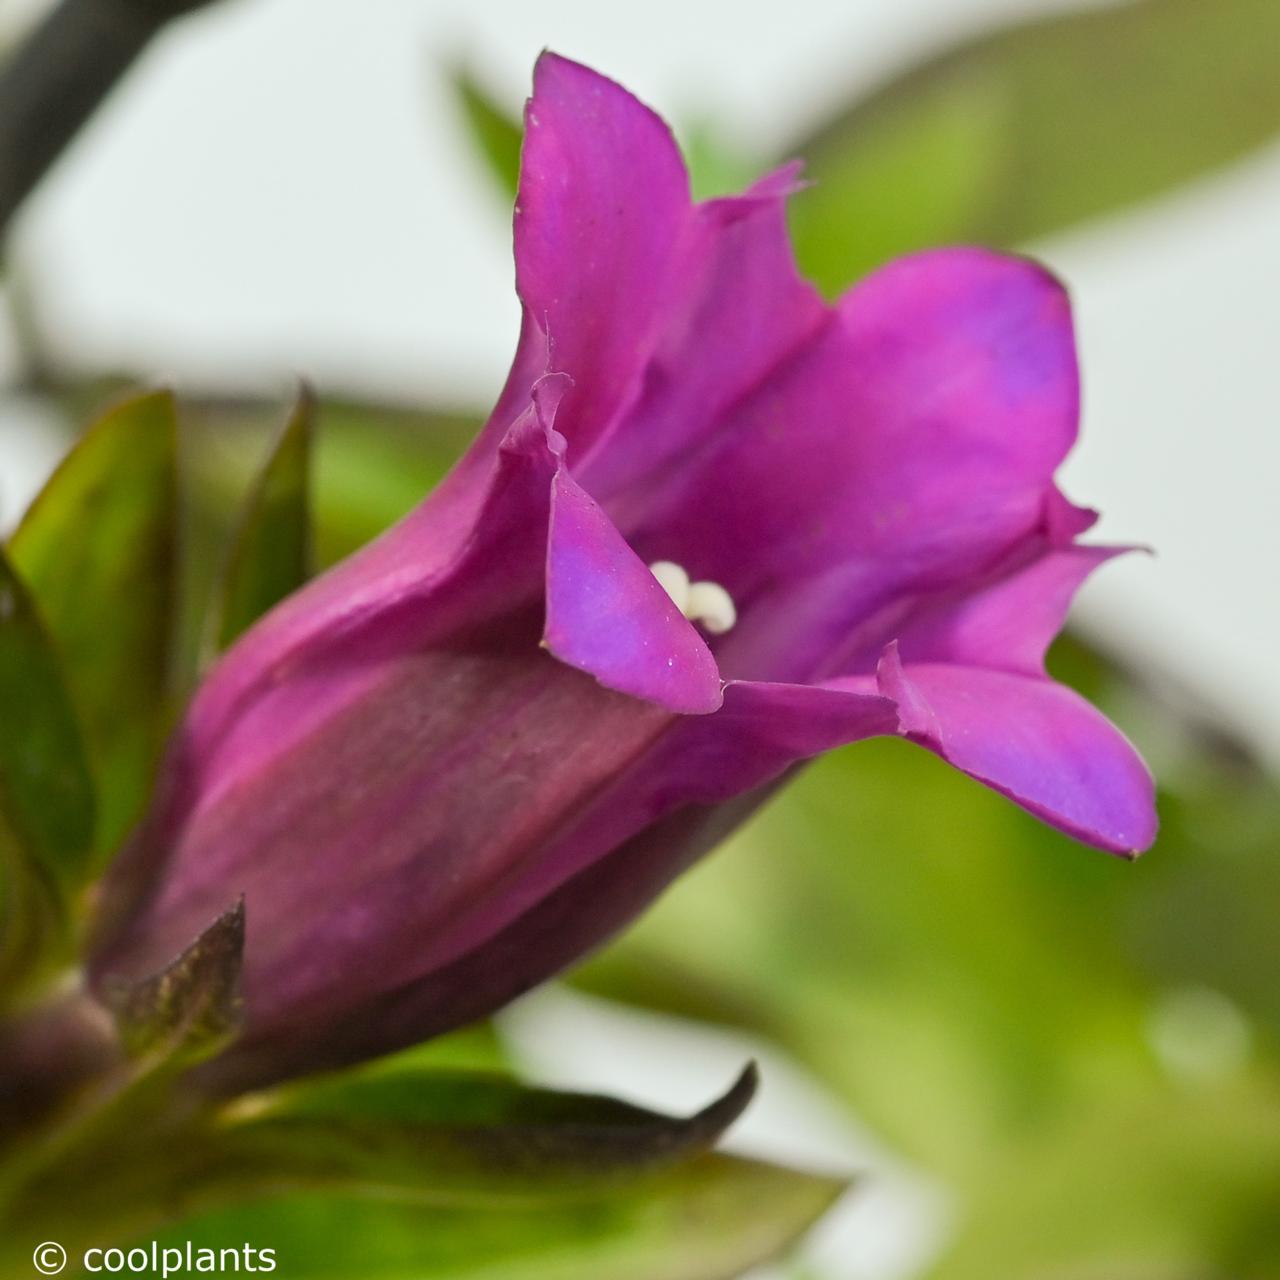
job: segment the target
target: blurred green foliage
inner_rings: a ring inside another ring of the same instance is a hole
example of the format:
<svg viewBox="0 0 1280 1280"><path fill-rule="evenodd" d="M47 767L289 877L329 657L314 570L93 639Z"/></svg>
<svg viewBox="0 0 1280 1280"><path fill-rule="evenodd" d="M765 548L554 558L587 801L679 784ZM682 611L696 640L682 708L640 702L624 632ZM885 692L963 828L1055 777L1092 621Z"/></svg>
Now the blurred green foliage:
<svg viewBox="0 0 1280 1280"><path fill-rule="evenodd" d="M806 1178L769 1166L712 1155L688 1164L628 1195L604 1194L587 1201L500 1211L454 1210L327 1196L295 1198L218 1213L182 1224L160 1242L215 1247L246 1239L277 1250L283 1273L304 1280L395 1277L399 1280L674 1280L726 1280L785 1248L799 1226L813 1221L831 1204L841 1185L821 1178Z"/></svg>
<svg viewBox="0 0 1280 1280"><path fill-rule="evenodd" d="M938 243L960 241L1012 247L1165 193L1247 154L1274 137L1280 126L1280 7L1270 0L1139 0L1050 16L968 41L892 78L789 146L786 153L804 156L813 184L793 201L792 223L801 269L832 294L889 257Z"/></svg>

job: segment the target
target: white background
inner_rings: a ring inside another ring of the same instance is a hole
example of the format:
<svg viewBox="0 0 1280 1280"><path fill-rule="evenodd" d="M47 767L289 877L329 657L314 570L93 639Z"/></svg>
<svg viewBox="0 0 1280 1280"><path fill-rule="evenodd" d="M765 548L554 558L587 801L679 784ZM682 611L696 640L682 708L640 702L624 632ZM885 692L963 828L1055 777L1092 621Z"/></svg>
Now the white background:
<svg viewBox="0 0 1280 1280"><path fill-rule="evenodd" d="M594 0L230 0L174 29L152 51L27 208L16 231L14 260L37 301L47 341L60 360L90 369L113 365L190 382L282 387L295 370L328 387L376 387L395 394L483 402L497 389L515 334L507 212L465 142L443 80L449 58L468 58L513 106L523 97L534 56L546 44L619 78L678 123L714 113L750 147L770 152L823 109L908 58L988 21L1047 8L1018 0L649 0L634 6ZM1280 603L1275 566L1280 545L1280 324L1280 151L1274 150L1161 206L1038 246L1076 296L1086 382L1086 433L1065 477L1073 497L1104 509L1104 537L1152 543L1160 554L1112 565L1085 593L1081 614L1094 627L1139 642L1164 668L1215 696L1275 758L1280 758ZM879 1163L885 1195L860 1209L862 1229L822 1245L839 1280L909 1275L946 1220L938 1194L876 1155L780 1064L747 1138L769 1149ZM513 1025L552 1077L599 1087L623 1080L634 1095L675 1106L693 1106L730 1077L744 1047L670 1032L679 1049L636 1051L653 1040L624 1020L595 1035L601 1015L552 995L516 1015ZM0 400L0 515L7 519L50 459L27 405ZM537 1027L554 1024L568 1050L547 1059ZM0 30L38 5L0 0Z"/></svg>

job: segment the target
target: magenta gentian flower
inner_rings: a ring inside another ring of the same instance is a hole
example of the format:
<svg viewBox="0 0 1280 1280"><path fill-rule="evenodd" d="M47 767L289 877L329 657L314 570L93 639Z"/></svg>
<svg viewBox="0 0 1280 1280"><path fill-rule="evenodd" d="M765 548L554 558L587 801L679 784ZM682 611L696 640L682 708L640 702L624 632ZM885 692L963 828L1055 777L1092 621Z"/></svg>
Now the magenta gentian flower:
<svg viewBox="0 0 1280 1280"><path fill-rule="evenodd" d="M1118 549L1077 544L1093 516L1067 503L1052 480L1078 431L1077 368L1068 303L1060 284L1034 263L970 248L923 253L883 268L830 307L795 273L782 208L797 170L783 169L738 197L693 204L680 156L665 123L618 86L576 63L546 54L536 67L515 221L516 280L525 318L512 372L490 422L442 488L388 534L284 603L241 640L207 678L176 738L156 806L109 884L96 972L136 975L159 967L241 894L247 899L246 1033L221 1070L257 1080L393 1048L481 1016L565 966L621 926L756 805L793 764L837 745L884 733L907 736L1065 832L1116 854L1143 850L1155 835L1151 776L1125 738L1082 698L1046 677L1042 658L1079 583Z"/></svg>

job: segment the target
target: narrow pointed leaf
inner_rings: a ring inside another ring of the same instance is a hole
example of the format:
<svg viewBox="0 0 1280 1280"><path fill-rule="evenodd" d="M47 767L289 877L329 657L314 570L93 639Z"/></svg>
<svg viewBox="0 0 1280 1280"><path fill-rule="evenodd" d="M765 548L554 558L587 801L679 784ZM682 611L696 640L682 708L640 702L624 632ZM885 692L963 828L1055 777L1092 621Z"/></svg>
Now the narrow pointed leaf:
<svg viewBox="0 0 1280 1280"><path fill-rule="evenodd" d="M76 887L86 863L93 835L94 796L80 735L58 658L27 590L0 549L0 895L0 974L10 979L21 973L31 976L44 954L64 933L66 896Z"/></svg>
<svg viewBox="0 0 1280 1280"><path fill-rule="evenodd" d="M236 1190L256 1176L264 1187L392 1191L427 1204L492 1204L537 1202L594 1192L642 1174L652 1175L710 1149L750 1102L758 1082L754 1067L748 1067L723 1096L687 1118L665 1116L602 1097L572 1095L527 1088L504 1077L417 1071L306 1091L257 1120L224 1129L213 1137L214 1165L203 1153L193 1174L197 1185L218 1162L233 1170Z"/></svg>
<svg viewBox="0 0 1280 1280"><path fill-rule="evenodd" d="M361 1077L264 1096L214 1112L191 1111L187 1122L154 1124L164 1113L133 1109L140 1121L127 1131L114 1123L28 1181L3 1218L71 1244L97 1243L159 1228L168 1221L289 1195L340 1195L413 1206L413 1218L458 1234L444 1254L434 1253L429 1232L404 1257L405 1264L485 1260L484 1224L511 1238L511 1263L530 1266L529 1275L599 1221L604 1245L630 1247L626 1234L641 1233L646 1250L659 1242L677 1258L688 1221L654 1221L653 1202L665 1205L678 1190L698 1197L717 1185L724 1196L754 1177L755 1167L728 1161L707 1164L706 1153L749 1102L757 1079L749 1067L723 1097L686 1119L661 1115L606 1098L530 1089L502 1076L421 1071L361 1073ZM773 1249L810 1221L840 1188L836 1181L760 1168L790 1202L779 1206L766 1242ZM709 1228L736 1214L741 1224L761 1208L719 1203L710 1195L702 1209ZM746 1265L764 1254L734 1253Z"/></svg>
<svg viewBox="0 0 1280 1280"><path fill-rule="evenodd" d="M514 199L517 190L523 130L519 120L499 106L465 66L458 66L450 72L449 81L471 139L505 194Z"/></svg>
<svg viewBox="0 0 1280 1280"><path fill-rule="evenodd" d="M1011 247L1161 194L1246 155L1280 131L1280 8L1270 0L1140 0L1038 19L960 44L903 72L785 151L805 158L814 185L795 199L793 226L802 267L833 293L889 257L940 242L967 241Z"/></svg>
<svg viewBox="0 0 1280 1280"><path fill-rule="evenodd" d="M227 647L261 615L306 581L312 570L312 544L309 488L315 412L314 396L304 388L251 490L215 592L209 624L210 646L215 653Z"/></svg>
<svg viewBox="0 0 1280 1280"><path fill-rule="evenodd" d="M68 681L84 730L99 793L97 845L100 852L112 848L143 806L164 731L174 604L176 411L170 393L157 392L126 401L98 420L71 451L32 506L11 541L11 557L27 584L64 660Z"/></svg>
<svg viewBox="0 0 1280 1280"><path fill-rule="evenodd" d="M318 567L331 564L368 542L417 505L464 451L483 421L483 412L434 408L412 411L373 404L326 400L323 406L324 427L314 437L312 498ZM239 406L199 404L183 453L191 462L191 502L202 529L200 548L206 559L216 559L216 546L233 536L224 513L239 508L254 479L245 459L255 458L269 435L274 408L253 401ZM212 574L194 595L200 602L208 598L214 583Z"/></svg>
<svg viewBox="0 0 1280 1280"><path fill-rule="evenodd" d="M115 1018L122 1045L130 1055L191 1063L217 1051L238 1028L242 1006L241 978L245 931L245 914L243 900L222 915L174 961L158 973L137 981L111 980L102 993Z"/></svg>
<svg viewBox="0 0 1280 1280"><path fill-rule="evenodd" d="M74 884L83 866L92 837L94 796L82 742L59 658L27 591L0 548L0 726L0 807L50 877L60 882Z"/></svg>
<svg viewBox="0 0 1280 1280"><path fill-rule="evenodd" d="M711 1155L683 1164L663 1175L579 1201L553 1202L523 1209L455 1210L328 1196L268 1200L184 1222L160 1240L216 1248L230 1239L274 1247L282 1272L302 1280L345 1277L414 1277L418 1280L703 1280L726 1280L785 1253L845 1188L840 1181L760 1163Z"/></svg>

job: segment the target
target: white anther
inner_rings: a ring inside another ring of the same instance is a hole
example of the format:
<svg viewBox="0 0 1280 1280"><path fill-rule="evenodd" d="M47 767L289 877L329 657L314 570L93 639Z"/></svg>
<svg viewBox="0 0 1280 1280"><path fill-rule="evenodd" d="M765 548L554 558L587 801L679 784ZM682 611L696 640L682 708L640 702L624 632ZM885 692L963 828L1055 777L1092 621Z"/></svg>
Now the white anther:
<svg viewBox="0 0 1280 1280"><path fill-rule="evenodd" d="M714 635L724 634L734 626L737 616L734 601L726 589L717 583L708 581L692 583L686 570L679 564L669 561L658 561L650 565L650 570L687 620L700 623L707 632Z"/></svg>
<svg viewBox="0 0 1280 1280"><path fill-rule="evenodd" d="M690 620L700 622L707 632L717 635L727 632L734 626L737 616L734 601L726 589L717 582L704 581L691 584L688 591L688 601L685 613Z"/></svg>
<svg viewBox="0 0 1280 1280"><path fill-rule="evenodd" d="M690 585L689 575L680 564L669 561L658 561L649 566L651 572L683 615L688 616L688 604Z"/></svg>

